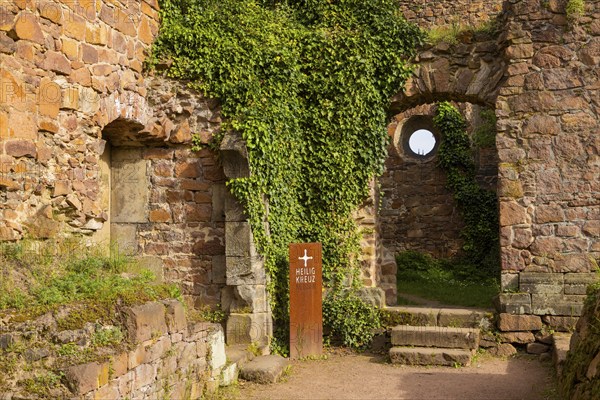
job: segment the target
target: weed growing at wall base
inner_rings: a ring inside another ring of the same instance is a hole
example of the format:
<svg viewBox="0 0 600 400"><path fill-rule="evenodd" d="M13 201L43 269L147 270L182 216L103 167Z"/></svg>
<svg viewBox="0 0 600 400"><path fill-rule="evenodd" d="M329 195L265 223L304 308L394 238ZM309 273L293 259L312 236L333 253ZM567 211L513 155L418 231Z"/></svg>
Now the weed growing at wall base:
<svg viewBox="0 0 600 400"><path fill-rule="evenodd" d="M259 251L265 256L267 270L270 276L270 298L281 342L285 343L288 314L288 244L295 242L321 242L323 246L323 271L325 284L335 288L351 282L357 286L360 235L351 215L368 193L368 182L382 171L387 149L386 113L390 97L401 88L412 72L407 61L423 38L419 28L405 21L394 0L362 0L334 2L323 0L161 0L162 25L149 64L165 58L172 61L168 74L172 77L191 80L194 87L222 101L222 111L226 119L223 129L239 131L247 145L251 173L249 178L232 179L227 185L247 210Z"/></svg>

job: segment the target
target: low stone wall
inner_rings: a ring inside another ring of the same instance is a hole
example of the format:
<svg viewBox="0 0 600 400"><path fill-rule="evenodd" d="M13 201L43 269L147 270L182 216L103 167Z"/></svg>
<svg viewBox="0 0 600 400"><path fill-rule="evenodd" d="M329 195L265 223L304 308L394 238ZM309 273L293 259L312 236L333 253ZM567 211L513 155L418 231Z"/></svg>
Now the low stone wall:
<svg viewBox="0 0 600 400"><path fill-rule="evenodd" d="M583 315L578 322L576 331L572 336L570 349L560 375L560 390L563 398L572 400L595 399L600 396L600 289L595 289L588 297Z"/></svg>
<svg viewBox="0 0 600 400"><path fill-rule="evenodd" d="M92 323L85 324L84 329L60 330L56 323L65 317L65 310L47 314L33 321L1 327L11 331L0 334L0 353L5 361L0 366L4 375L0 382L0 399L40 397L83 399L139 399L143 398L198 399L207 391L213 391L220 385L231 383L232 377L221 379L226 362L224 335L221 325L204 322L188 322L182 304L174 299L125 308L122 313L126 342L110 347L94 348L94 355L85 352L97 342L98 334L108 328ZM69 366L69 360L88 358L87 362Z"/></svg>

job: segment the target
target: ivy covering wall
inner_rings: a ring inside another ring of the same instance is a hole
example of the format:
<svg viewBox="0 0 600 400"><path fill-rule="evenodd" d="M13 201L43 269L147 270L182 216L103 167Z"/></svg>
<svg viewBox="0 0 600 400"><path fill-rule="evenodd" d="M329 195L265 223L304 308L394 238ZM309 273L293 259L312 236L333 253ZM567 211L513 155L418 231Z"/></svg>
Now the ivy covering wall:
<svg viewBox="0 0 600 400"><path fill-rule="evenodd" d="M463 247L464 253L462 267L465 271L481 278L497 277L500 271L499 254L499 222L498 199L496 193L481 187L476 178L476 166L474 161L471 140L467 132L466 122L460 112L450 102L443 102L438 105L434 122L443 135L439 150L439 166L446 172L448 181L447 185L453 194L464 221L465 225L461 233L464 243ZM488 111L487 116L483 116L485 123L495 130L495 119L490 117Z"/></svg>
<svg viewBox="0 0 600 400"><path fill-rule="evenodd" d="M387 149L386 114L390 97L401 88L411 73L408 61L423 38L417 27L406 22L394 0L270 0L160 0L162 22L159 37L154 46L151 62L170 59L169 76L189 80L198 89L221 100L226 122L222 129L241 132L248 146L251 177L229 181L229 188L248 211L259 251L265 256L270 280L271 302L276 322L286 322L288 313L288 244L292 242L323 242L323 270L325 285L333 287L357 283L360 233L350 215L367 195L369 181L382 171ZM269 232L265 231L263 220L267 220Z"/></svg>

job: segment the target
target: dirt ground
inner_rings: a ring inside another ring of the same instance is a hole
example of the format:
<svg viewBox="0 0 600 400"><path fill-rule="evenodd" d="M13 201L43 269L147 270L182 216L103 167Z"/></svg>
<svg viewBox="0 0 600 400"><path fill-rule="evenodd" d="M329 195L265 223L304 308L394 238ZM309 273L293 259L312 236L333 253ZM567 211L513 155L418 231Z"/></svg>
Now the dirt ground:
<svg viewBox="0 0 600 400"><path fill-rule="evenodd" d="M456 368L398 366L387 363L385 356L335 352L323 360L294 361L290 375L281 382L273 385L261 385L243 382L221 394L220 398L235 399L329 399L333 400L352 399L386 399L427 400L441 399L466 400L557 400L553 385L555 381L551 363L542 363L536 357L521 355L505 360L484 355L479 357L470 367Z"/></svg>

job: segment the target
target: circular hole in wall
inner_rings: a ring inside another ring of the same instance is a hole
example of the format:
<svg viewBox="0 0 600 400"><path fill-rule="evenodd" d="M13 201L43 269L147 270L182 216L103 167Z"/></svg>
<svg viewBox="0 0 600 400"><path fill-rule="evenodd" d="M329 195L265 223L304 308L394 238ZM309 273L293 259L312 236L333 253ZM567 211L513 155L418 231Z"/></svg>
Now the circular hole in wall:
<svg viewBox="0 0 600 400"><path fill-rule="evenodd" d="M436 148L437 140L432 132L426 129L418 129L410 135L408 144L411 151L415 154L419 156L427 156L431 154L434 150Z"/></svg>
<svg viewBox="0 0 600 400"><path fill-rule="evenodd" d="M422 161L426 162L433 159L439 146L440 139L440 135L433 122L432 116L426 115L417 115L411 117L401 125L400 141L402 149L402 153L406 156L416 161Z"/></svg>

